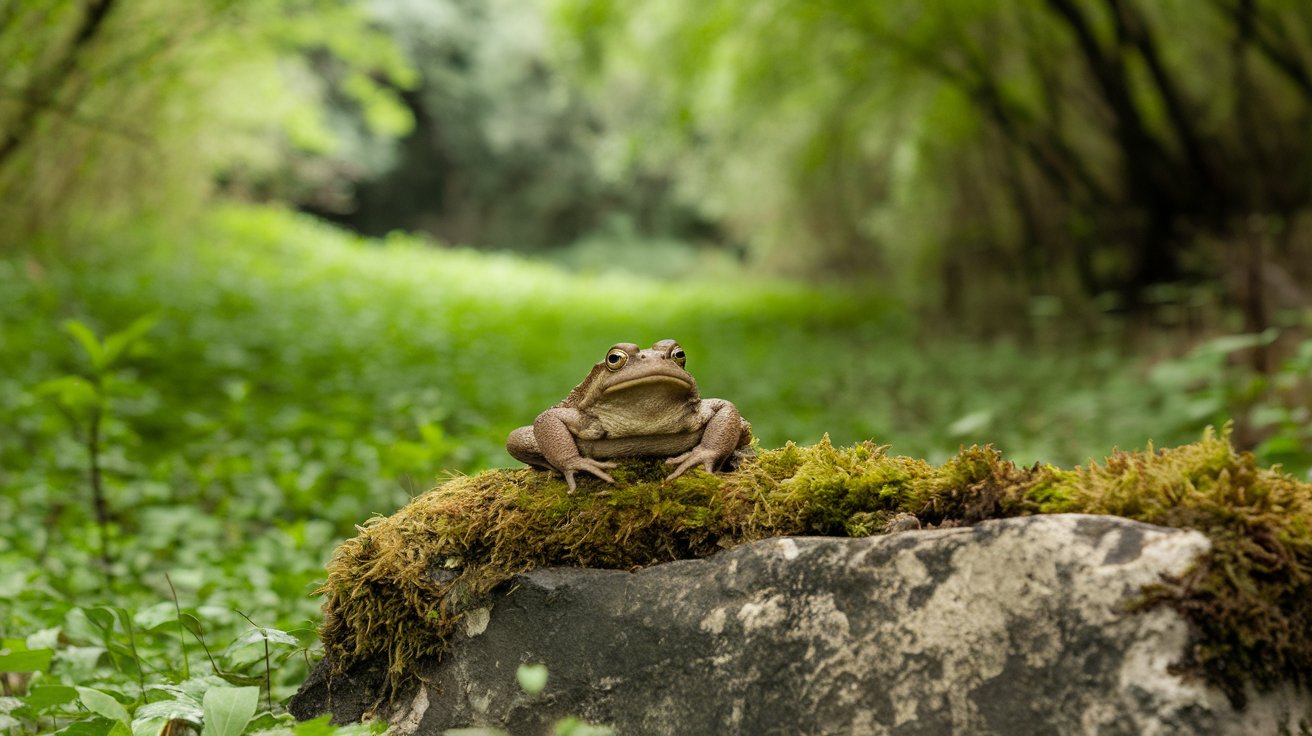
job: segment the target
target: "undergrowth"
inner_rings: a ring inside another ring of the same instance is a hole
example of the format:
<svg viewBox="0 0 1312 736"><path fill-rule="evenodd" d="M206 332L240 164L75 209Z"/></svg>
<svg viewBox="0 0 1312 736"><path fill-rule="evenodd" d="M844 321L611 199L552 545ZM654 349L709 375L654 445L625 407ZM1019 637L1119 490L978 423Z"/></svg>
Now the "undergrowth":
<svg viewBox="0 0 1312 736"><path fill-rule="evenodd" d="M1206 532L1214 545L1189 573L1146 590L1142 606L1169 605L1192 622L1195 640L1179 667L1183 673L1203 676L1241 706L1249 683L1262 690L1283 682L1312 685L1312 486L1274 469L1257 468L1252 454L1235 452L1227 435L1208 432L1201 441L1168 450L1115 453L1104 462L1068 470L1042 465L1019 468L988 446L965 449L942 465L892 455L870 442L837 449L825 440L813 446L767 450L735 472L720 477L699 472L668 482L659 463L631 460L618 468L613 486L589 480L572 496L560 479L536 470L499 470L453 479L417 498L391 517L375 519L339 548L330 564L322 641L339 669L381 655L398 687L417 658L441 654L459 618L514 575L544 565L562 565L630 569L666 561L702 557L738 544L777 535L871 535L903 527L911 514L925 528L965 525L988 519L1057 512L1110 514L1151 523Z"/></svg>
<svg viewBox="0 0 1312 736"><path fill-rule="evenodd" d="M579 529L550 530L559 548L529 559L505 545L485 581L463 577L470 596L523 566L549 563L630 566L705 553L789 523L816 533L863 535L907 526L906 499L891 502L965 443L993 441L1018 462L1078 463L1104 447L1141 444L1147 436L1175 445L1228 418L1263 430L1256 457L1303 473L1312 462L1307 403L1312 341L1268 380L1256 381L1235 360L1261 336L1219 336L1183 358L1149 363L1105 342L962 340L926 328L883 301L799 285L684 279L670 283L630 276L581 275L509 258L441 248L405 235L369 241L273 207L216 207L183 233L167 222L137 221L72 243L37 241L0 255L0 672L0 731L22 733L150 724L165 707L196 728L209 690L259 685L261 707L247 730L283 729L291 718L281 703L301 685L316 647L317 601L311 598L333 546L372 513L389 513L421 491L439 467L467 473L506 463L505 436L562 397L615 340L676 337L687 350L704 394L732 399L766 446L816 442L826 430L842 445L867 437L895 438L899 452L928 459L870 462L844 449L854 484L832 482L823 463L804 472L809 449L771 453L730 482L701 487L705 501L680 497L694 485L657 485L662 469L631 466L632 490L616 487L612 517L588 506L600 497L563 498L563 487L530 485L528 511L541 499L581 523L604 523L589 542L566 547ZM813 476L815 502L801 508L755 500L751 472L779 491L781 478ZM471 544L436 574L453 578L487 552ZM503 473L477 477L497 503L514 510ZM484 549L506 531L473 530ZM603 531L623 528L627 535L601 543Z"/></svg>

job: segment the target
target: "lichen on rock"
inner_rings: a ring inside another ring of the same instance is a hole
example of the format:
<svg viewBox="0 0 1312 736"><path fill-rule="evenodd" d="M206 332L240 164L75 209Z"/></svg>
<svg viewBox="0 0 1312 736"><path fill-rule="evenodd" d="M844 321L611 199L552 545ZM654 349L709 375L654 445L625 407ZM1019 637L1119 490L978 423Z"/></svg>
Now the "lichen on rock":
<svg viewBox="0 0 1312 736"><path fill-rule="evenodd" d="M338 549L329 567L322 638L328 655L340 670L366 659L383 658L395 685L401 685L416 659L441 653L460 620L516 575L545 565L632 569L668 561L706 557L722 549L769 537L806 535L865 536L896 530L970 525L983 520L1043 513L1111 514L1158 525L1199 530L1211 539L1210 549L1187 573L1145 587L1139 607L1170 606L1191 623L1193 640L1178 668L1182 674L1202 676L1240 703L1251 685L1261 691L1283 683L1312 686L1312 486L1274 469L1258 469L1251 454L1235 452L1227 437L1209 432L1199 442L1172 449L1114 453L1104 462L1067 470L1044 465L1017 467L991 447L968 447L942 465L887 454L887 448L867 442L837 449L828 442L761 451L736 471L718 476L699 472L666 482L667 468L655 461L632 460L615 469L616 484L586 481L571 495L563 481L537 470L496 470L454 479L418 497L391 517L373 519Z"/></svg>

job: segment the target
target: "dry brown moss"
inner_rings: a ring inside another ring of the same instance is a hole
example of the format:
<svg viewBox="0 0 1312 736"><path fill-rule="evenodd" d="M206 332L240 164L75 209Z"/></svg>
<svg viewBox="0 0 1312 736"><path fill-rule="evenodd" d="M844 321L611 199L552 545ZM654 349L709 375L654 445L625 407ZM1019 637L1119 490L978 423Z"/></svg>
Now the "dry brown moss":
<svg viewBox="0 0 1312 736"><path fill-rule="evenodd" d="M1161 525L1202 530L1212 538L1215 547L1189 574L1147 590L1144 605L1171 605L1194 624L1195 643L1180 666L1224 688L1238 704L1248 682L1263 689L1283 681L1312 686L1312 487L1275 470L1257 468L1251 455L1233 451L1226 437L1209 433L1199 442L1170 450L1114 454L1103 463L1066 471L1048 466L1016 467L991 448L969 447L939 467L914 458L891 456L871 442L838 449L829 443L764 451L733 473L715 477L699 472L664 482L668 468L655 461L630 461L616 470L614 486L586 479L572 496L562 481L536 470L498 470L455 479L420 496L391 517L374 519L338 549L329 567L322 641L339 667L383 654L394 677L401 678L415 658L440 653L460 614L518 573L549 564L628 569L673 560L707 556L722 548L770 536L811 534L852 536L882 533L909 513L925 526L963 525L986 519L1050 512L1106 513Z"/></svg>

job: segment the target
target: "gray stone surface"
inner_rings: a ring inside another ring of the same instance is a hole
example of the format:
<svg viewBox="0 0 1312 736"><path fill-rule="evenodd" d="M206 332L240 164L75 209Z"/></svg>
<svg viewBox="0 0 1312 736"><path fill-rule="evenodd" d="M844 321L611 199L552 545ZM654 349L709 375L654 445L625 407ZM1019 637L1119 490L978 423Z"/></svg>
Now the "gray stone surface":
<svg viewBox="0 0 1312 736"><path fill-rule="evenodd" d="M517 578L508 594L469 615L448 656L418 667L424 686L387 715L397 733L435 734L462 726L499 726L514 734L546 734L555 720L568 714L615 726L619 734L1261 734L1312 730L1312 698L1294 690L1254 697L1246 710L1237 713L1219 691L1167 672L1186 647L1188 626L1170 609L1125 614L1125 603L1162 574L1183 572L1208 545L1205 536L1108 517L1057 515L988 522L969 528L908 532L866 539L782 538L741 546L704 560L677 562L629 572L556 568L539 570ZM293 713L306 718L331 709L340 720L356 719L379 681L376 666L361 667L349 681L317 670L292 703ZM519 691L514 670L523 662L544 662L551 672L546 690L535 700Z"/></svg>

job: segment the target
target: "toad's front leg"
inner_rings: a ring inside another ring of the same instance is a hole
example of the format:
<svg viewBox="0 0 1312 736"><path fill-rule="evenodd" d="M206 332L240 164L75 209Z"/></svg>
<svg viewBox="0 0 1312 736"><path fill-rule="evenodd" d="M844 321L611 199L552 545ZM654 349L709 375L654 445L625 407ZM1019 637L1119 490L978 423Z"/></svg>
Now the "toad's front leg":
<svg viewBox="0 0 1312 736"><path fill-rule="evenodd" d="M743 445L745 424L733 403L722 399L706 399L701 401L701 410L708 415L700 443L689 451L668 459L667 464L678 465L666 480L677 478L690 468L700 464L707 472L712 472L738 448Z"/></svg>
<svg viewBox="0 0 1312 736"><path fill-rule="evenodd" d="M558 407L542 412L533 423L533 437L543 458L553 467L564 475L570 494L576 489L575 472L586 472L612 484L615 480L604 470L617 466L612 462L602 462L585 457L580 454L572 429L576 430L582 426L584 418L576 409Z"/></svg>

